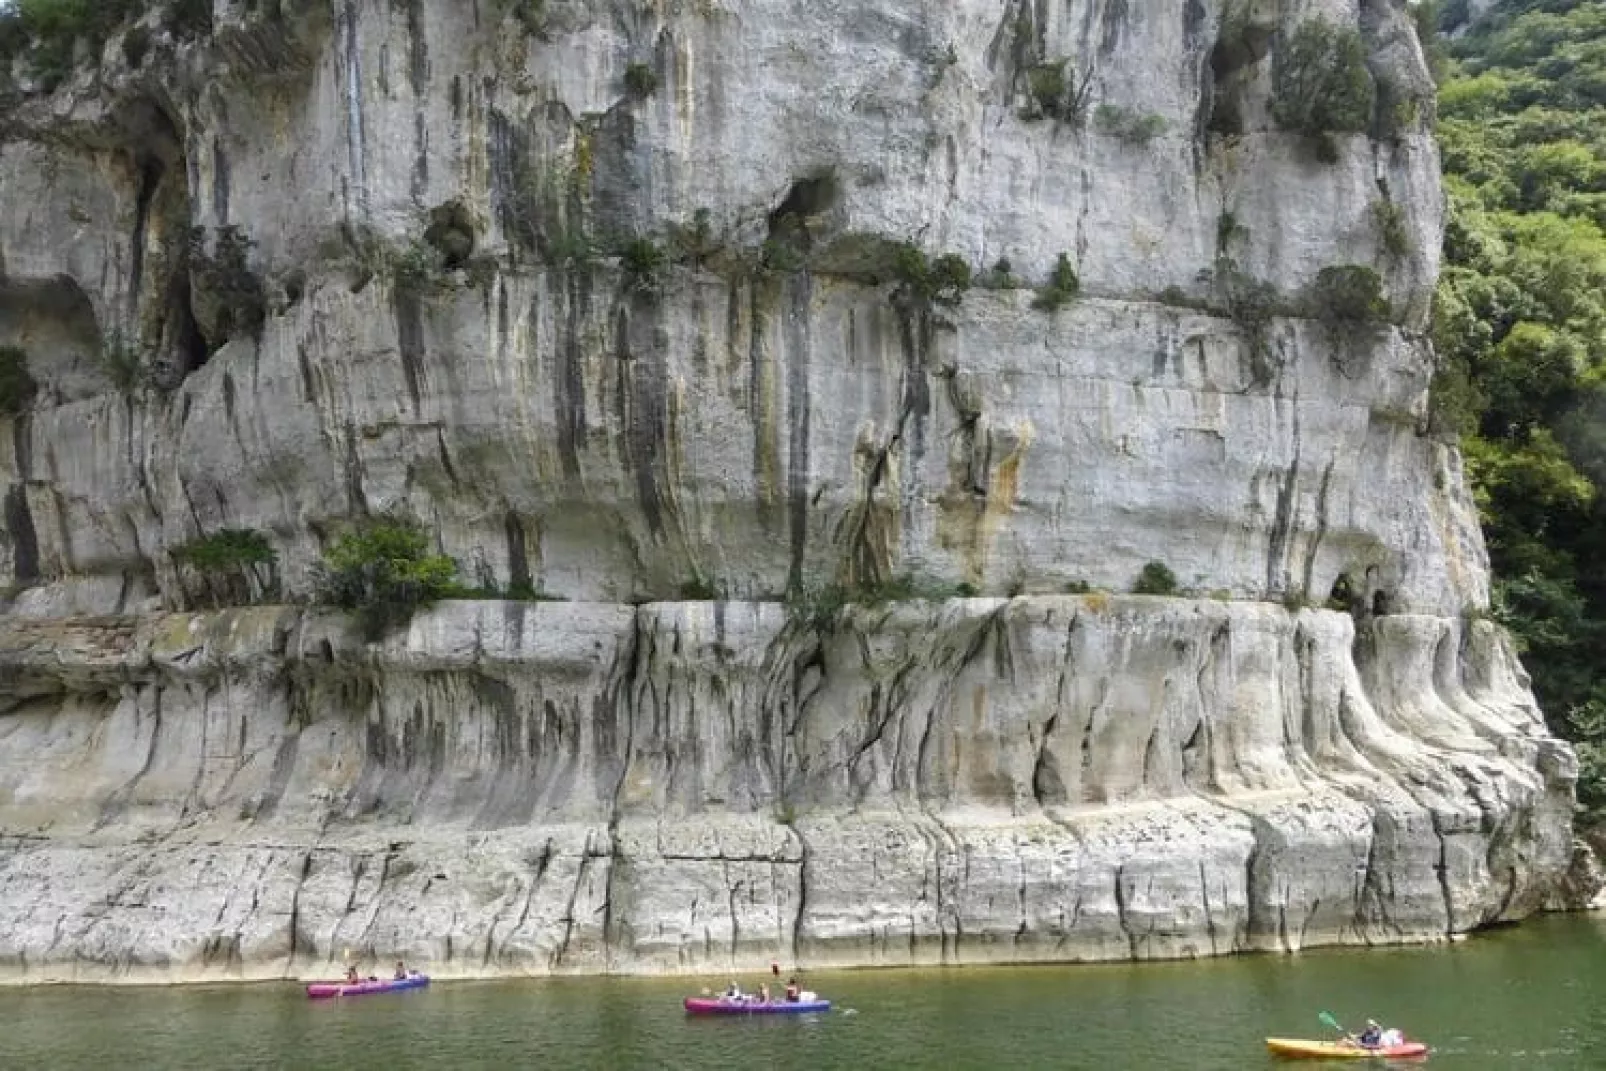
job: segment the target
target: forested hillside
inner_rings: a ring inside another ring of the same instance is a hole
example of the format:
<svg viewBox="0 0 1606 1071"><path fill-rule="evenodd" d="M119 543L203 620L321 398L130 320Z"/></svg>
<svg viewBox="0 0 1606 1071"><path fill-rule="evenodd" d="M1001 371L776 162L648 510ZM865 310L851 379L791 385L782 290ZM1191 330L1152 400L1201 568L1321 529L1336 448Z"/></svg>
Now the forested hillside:
<svg viewBox="0 0 1606 1071"><path fill-rule="evenodd" d="M1467 30L1467 3L1461 0L1425 12L1438 26L1439 127L1450 210L1434 330L1443 368L1435 394L1443 430L1460 433L1485 524L1496 579L1495 611L1518 635L1538 695L1554 728L1580 745L1579 801L1597 818L1606 817L1606 489L1606 48L1606 1L1507 0Z"/></svg>

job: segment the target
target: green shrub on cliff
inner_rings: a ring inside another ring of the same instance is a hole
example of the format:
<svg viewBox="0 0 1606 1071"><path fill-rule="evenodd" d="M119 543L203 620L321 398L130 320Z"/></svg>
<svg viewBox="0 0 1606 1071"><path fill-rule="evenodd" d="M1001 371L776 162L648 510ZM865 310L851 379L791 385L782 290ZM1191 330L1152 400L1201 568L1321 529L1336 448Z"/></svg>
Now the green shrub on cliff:
<svg viewBox="0 0 1606 1071"><path fill-rule="evenodd" d="M1048 282L1037 290L1031 307L1039 311L1055 312L1076 298L1080 289L1079 277L1067 254L1061 252Z"/></svg>
<svg viewBox="0 0 1606 1071"><path fill-rule="evenodd" d="M1334 325L1345 326L1386 320L1390 313L1390 306L1384 294L1382 280L1377 271L1369 266L1352 264L1325 267L1320 271L1311 288L1310 297L1315 317Z"/></svg>
<svg viewBox="0 0 1606 1071"><path fill-rule="evenodd" d="M844 609L849 606L878 607L891 603L914 601L942 601L955 598L972 598L978 594L976 587L969 583L953 584L905 573L881 580L848 584L836 583L796 590L787 595L788 616L797 624L823 634L834 630Z"/></svg>
<svg viewBox="0 0 1606 1071"><path fill-rule="evenodd" d="M658 87L658 76L650 65L638 62L629 64L626 68L623 78L627 93L633 100L644 100L653 95Z"/></svg>
<svg viewBox="0 0 1606 1071"><path fill-rule="evenodd" d="M945 254L931 260L919 247L910 244L900 244L892 250L891 273L898 283L898 289L903 295L919 304L930 305L958 306L972 282L972 273L968 264L956 254Z"/></svg>
<svg viewBox="0 0 1606 1071"><path fill-rule="evenodd" d="M137 341L119 332L114 331L106 336L94 356L94 364L110 384L119 391L127 395L132 395L151 382L150 369Z"/></svg>
<svg viewBox="0 0 1606 1071"><path fill-rule="evenodd" d="M670 261L668 252L650 237L640 236L627 240L619 249L621 281L625 287L637 290L653 290L660 284Z"/></svg>
<svg viewBox="0 0 1606 1071"><path fill-rule="evenodd" d="M262 279L249 266L250 249L256 244L240 228L232 225L217 228L212 251L208 251L205 228L195 227L189 231L187 247L192 288L209 299L216 306L216 343L258 332L266 317L266 302Z"/></svg>
<svg viewBox="0 0 1606 1071"><path fill-rule="evenodd" d="M174 548L171 553L174 558L204 569L219 569L273 564L278 558L267 538L262 533L249 529L222 529L214 533L194 539Z"/></svg>
<svg viewBox="0 0 1606 1071"><path fill-rule="evenodd" d="M1336 26L1319 17L1304 22L1274 54L1272 114L1281 127L1316 140L1319 157L1330 162L1338 157L1331 136L1338 133L1356 133L1368 130L1376 98L1376 87L1366 65L1366 47L1356 29Z"/></svg>
<svg viewBox="0 0 1606 1071"><path fill-rule="evenodd" d="M1027 103L1019 112L1019 117L1027 122L1048 119L1070 122L1082 118L1092 81L1090 71L1079 79L1069 60L1063 58L1034 64L1024 70Z"/></svg>
<svg viewBox="0 0 1606 1071"><path fill-rule="evenodd" d="M214 607L249 604L259 595L272 595L276 590L275 568L278 556L266 537L258 531L247 529L223 529L209 535L196 538L174 548L170 552L175 564L182 566L181 579L188 593L191 586L187 581L192 578L200 588L204 599Z"/></svg>
<svg viewBox="0 0 1606 1071"><path fill-rule="evenodd" d="M1109 104L1102 104L1094 111L1094 122L1100 132L1111 135L1128 144L1139 146L1145 145L1166 131L1167 123L1164 117L1153 113L1145 113Z"/></svg>
<svg viewBox="0 0 1606 1071"><path fill-rule="evenodd" d="M1152 561L1144 565L1132 589L1135 594L1157 595L1166 596L1174 594L1179 586L1173 571L1162 562Z"/></svg>
<svg viewBox="0 0 1606 1071"><path fill-rule="evenodd" d="M1413 246L1404 210L1396 203L1385 198L1379 198L1372 201L1371 212L1379 246L1385 260L1391 263L1398 263L1413 255Z"/></svg>
<svg viewBox="0 0 1606 1071"><path fill-rule="evenodd" d="M319 601L352 612L369 641L381 638L385 633L408 623L415 612L441 599L452 597L457 590L455 562L449 557L430 553L428 535L413 522L396 518L374 518L340 537L325 553L323 562L314 568Z"/></svg>

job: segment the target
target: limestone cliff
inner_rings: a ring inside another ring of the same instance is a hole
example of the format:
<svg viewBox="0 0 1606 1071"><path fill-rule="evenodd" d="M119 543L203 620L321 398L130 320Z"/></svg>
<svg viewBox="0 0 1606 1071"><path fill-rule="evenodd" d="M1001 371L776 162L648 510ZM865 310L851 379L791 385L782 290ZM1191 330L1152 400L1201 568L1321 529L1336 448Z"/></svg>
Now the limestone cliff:
<svg viewBox="0 0 1606 1071"><path fill-rule="evenodd" d="M1068 0L332 0L216 0L209 30L184 35L154 12L48 80L23 51L0 81L0 344L22 352L33 387L0 448L9 613L0 622L0 957L24 978L311 972L349 948L428 960L436 972L663 969L795 958L806 964L1141 957L1431 938L1528 913L1569 864L1573 755L1545 732L1504 634L1485 620L1487 564L1456 448L1432 435L1425 322L1437 266L1441 205L1428 78L1404 6L1391 0ZM420 518L475 583L564 601L451 603L374 646L323 614L267 607L202 615L172 549L223 527L265 532L281 564L256 597L304 598L322 547L351 518L392 510ZM1302 28L1317 22L1354 34L1375 99L1364 131L1297 134L1271 92ZM1185 588L1175 599L1122 596L1146 562L1165 562ZM977 285L938 287L934 265L960 261ZM830 588L861 604L828 614L806 596ZM1358 311L1340 290L1380 282Z"/></svg>

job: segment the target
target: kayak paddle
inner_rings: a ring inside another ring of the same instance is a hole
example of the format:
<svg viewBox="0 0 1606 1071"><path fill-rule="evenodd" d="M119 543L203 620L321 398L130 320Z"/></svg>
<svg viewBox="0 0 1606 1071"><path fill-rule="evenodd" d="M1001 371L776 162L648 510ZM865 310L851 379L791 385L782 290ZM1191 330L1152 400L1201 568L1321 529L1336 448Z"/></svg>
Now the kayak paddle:
<svg viewBox="0 0 1606 1071"><path fill-rule="evenodd" d="M1323 1024L1345 1036L1349 1036L1349 1032L1329 1013L1322 1010L1319 1014L1319 1019Z"/></svg>

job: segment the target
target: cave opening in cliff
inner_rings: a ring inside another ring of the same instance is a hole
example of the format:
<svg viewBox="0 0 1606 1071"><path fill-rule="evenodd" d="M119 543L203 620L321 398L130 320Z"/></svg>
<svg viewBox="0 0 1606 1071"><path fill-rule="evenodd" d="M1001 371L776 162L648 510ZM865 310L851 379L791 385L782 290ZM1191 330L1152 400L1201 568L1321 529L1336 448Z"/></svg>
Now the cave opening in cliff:
<svg viewBox="0 0 1606 1071"><path fill-rule="evenodd" d="M834 170L826 171L794 181L782 203L768 215L768 236L770 241L803 254L810 252L820 220L838 208L841 200L841 185Z"/></svg>
<svg viewBox="0 0 1606 1071"><path fill-rule="evenodd" d="M197 323L191 307L191 295L187 276L181 273L173 276L170 292L170 323L174 350L180 361L183 373L187 374L204 366L214 351L208 345Z"/></svg>
<svg viewBox="0 0 1606 1071"><path fill-rule="evenodd" d="M1243 94L1253 78L1252 68L1269 55L1273 32L1271 27L1252 22L1242 13L1225 21L1210 56L1211 85L1207 98L1208 116L1206 127L1212 134L1235 135L1244 133Z"/></svg>
<svg viewBox="0 0 1606 1071"><path fill-rule="evenodd" d="M1353 616L1358 614L1364 606L1364 600L1356 593L1354 584L1348 572L1338 576L1331 587L1328 600L1328 606L1349 613Z"/></svg>

